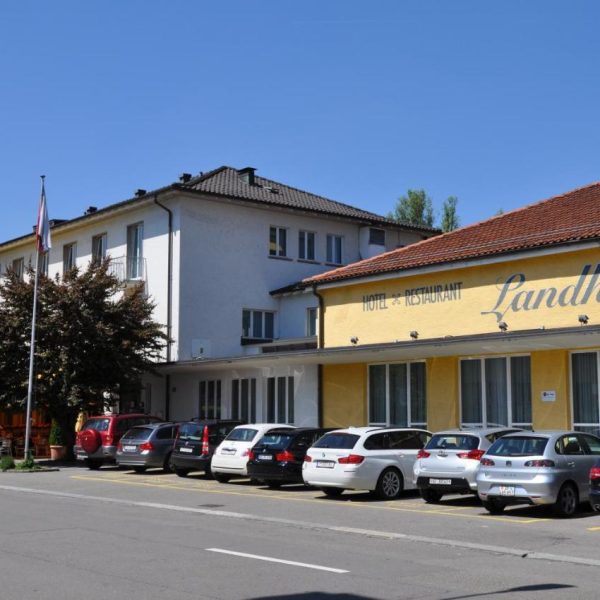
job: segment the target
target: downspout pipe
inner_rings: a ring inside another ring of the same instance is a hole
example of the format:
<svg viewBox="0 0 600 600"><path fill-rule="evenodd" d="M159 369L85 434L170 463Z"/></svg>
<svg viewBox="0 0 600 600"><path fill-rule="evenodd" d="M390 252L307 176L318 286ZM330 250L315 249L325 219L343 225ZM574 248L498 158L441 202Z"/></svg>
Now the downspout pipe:
<svg viewBox="0 0 600 600"><path fill-rule="evenodd" d="M316 284L312 284L312 293L318 298L318 349L322 349L324 346L324 320L323 316L324 310L324 301L322 295L318 293ZM318 365L317 398L318 422L318 427L323 427L323 366L320 362Z"/></svg>
<svg viewBox="0 0 600 600"><path fill-rule="evenodd" d="M168 213L168 262L167 285L167 345L166 362L170 363L172 360L172 290L173 285L172 281L173 265L173 214L171 210L159 202L157 195L154 195L154 203ZM165 419L169 421L170 415L170 397L171 389L170 374L166 374L166 381L165 406Z"/></svg>

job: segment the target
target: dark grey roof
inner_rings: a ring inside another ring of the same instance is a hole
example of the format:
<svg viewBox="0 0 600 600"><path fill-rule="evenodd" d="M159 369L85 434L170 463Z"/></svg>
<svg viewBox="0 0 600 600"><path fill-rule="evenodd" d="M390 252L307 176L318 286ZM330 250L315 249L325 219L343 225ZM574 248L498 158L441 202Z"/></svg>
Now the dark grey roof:
<svg viewBox="0 0 600 600"><path fill-rule="evenodd" d="M400 227L424 233L439 233L438 229L406 224L400 224L395 220L336 201L325 198L278 182L254 175L252 184L243 178L238 170L227 166L223 166L215 170L194 178L180 187L204 193L249 201L264 204L339 216L363 221L369 223Z"/></svg>

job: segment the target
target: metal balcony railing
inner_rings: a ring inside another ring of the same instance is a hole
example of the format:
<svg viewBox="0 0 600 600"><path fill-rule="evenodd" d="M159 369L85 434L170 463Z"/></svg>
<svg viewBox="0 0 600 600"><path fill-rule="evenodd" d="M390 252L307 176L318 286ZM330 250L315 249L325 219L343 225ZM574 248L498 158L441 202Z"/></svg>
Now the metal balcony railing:
<svg viewBox="0 0 600 600"><path fill-rule="evenodd" d="M129 282L139 282L146 281L146 259L142 257L136 258L123 256L119 257L112 257L110 261L109 272L122 282L126 284Z"/></svg>

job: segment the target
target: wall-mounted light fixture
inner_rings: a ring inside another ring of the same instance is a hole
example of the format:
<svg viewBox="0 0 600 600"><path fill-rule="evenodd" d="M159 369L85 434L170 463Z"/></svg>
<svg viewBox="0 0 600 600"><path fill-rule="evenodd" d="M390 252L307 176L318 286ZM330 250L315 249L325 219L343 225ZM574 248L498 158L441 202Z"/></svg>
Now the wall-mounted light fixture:
<svg viewBox="0 0 600 600"><path fill-rule="evenodd" d="M581 325L586 325L588 324L589 318L587 314L582 314L578 316L578 320Z"/></svg>
<svg viewBox="0 0 600 600"><path fill-rule="evenodd" d="M358 337L352 337L351 339L350 337L350 342L354 345L356 345L358 343L359 339Z"/></svg>
<svg viewBox="0 0 600 600"><path fill-rule="evenodd" d="M417 339L419 334L418 335L418 331L414 330L410 332L410 337L413 339Z"/></svg>
<svg viewBox="0 0 600 600"><path fill-rule="evenodd" d="M506 322L502 321L498 323L498 325L499 329L503 332L505 332L508 330L508 326Z"/></svg>

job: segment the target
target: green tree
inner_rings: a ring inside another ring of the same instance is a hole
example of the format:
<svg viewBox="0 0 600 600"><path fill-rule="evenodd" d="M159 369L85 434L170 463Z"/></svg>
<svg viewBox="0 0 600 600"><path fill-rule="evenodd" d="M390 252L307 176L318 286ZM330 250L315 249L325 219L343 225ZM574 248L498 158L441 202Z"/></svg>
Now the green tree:
<svg viewBox="0 0 600 600"><path fill-rule="evenodd" d="M459 218L457 212L457 207L458 199L454 196L449 196L443 204L442 211L441 228L444 233L459 228Z"/></svg>
<svg viewBox="0 0 600 600"><path fill-rule="evenodd" d="M431 198L427 194L424 190L414 190L408 189L407 194L398 198L396 205L392 213L388 215L400 223L429 227L433 227L434 220L434 216Z"/></svg>
<svg viewBox="0 0 600 600"><path fill-rule="evenodd" d="M166 341L162 327L152 320L153 303L145 296L142 285L125 294L119 280L109 272L109 260L99 263L91 263L87 270L72 269L61 278L51 279L40 275L38 285L38 302L36 324L35 367L35 408L45 409L50 417L62 424L65 431L72 431L71 425L78 410L99 411L103 405L103 393L139 388L141 373L152 372ZM9 269L0 289L0 409L24 410L27 395L33 295L33 273L30 268L24 280Z"/></svg>

